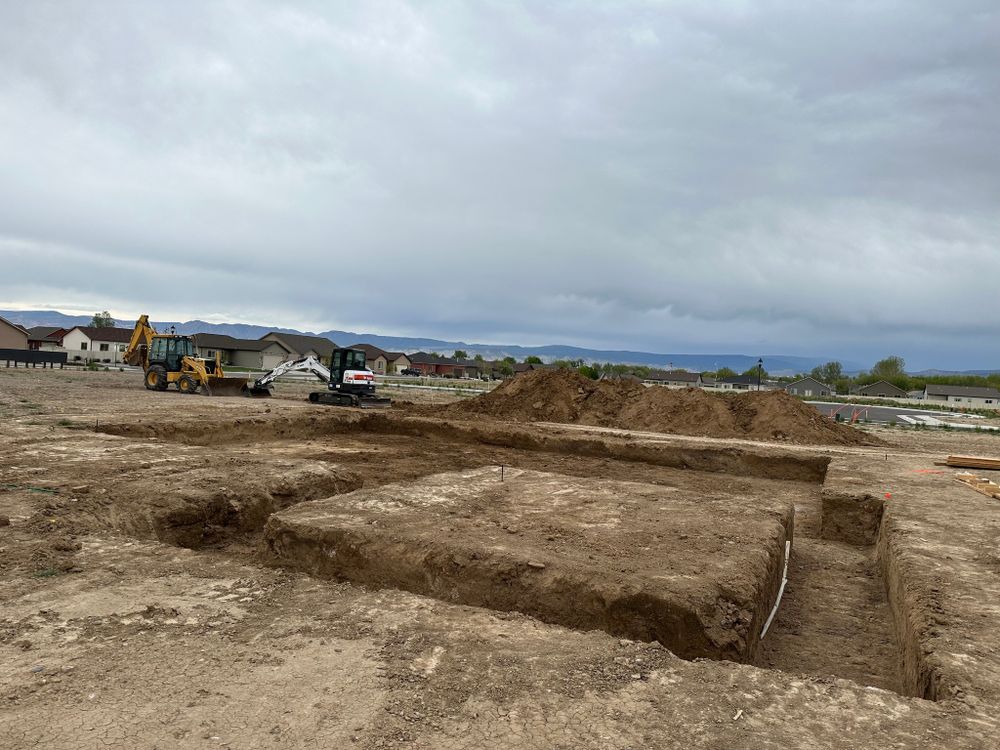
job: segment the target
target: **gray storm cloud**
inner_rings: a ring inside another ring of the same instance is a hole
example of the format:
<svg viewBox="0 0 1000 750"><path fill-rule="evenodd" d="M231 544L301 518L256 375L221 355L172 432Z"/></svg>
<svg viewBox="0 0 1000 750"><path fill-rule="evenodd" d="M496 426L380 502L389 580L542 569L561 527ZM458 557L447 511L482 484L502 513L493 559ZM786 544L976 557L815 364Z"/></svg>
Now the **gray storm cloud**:
<svg viewBox="0 0 1000 750"><path fill-rule="evenodd" d="M124 316L146 310L158 318L208 317L320 329L336 328L514 343L562 343L665 351L777 351L865 360L892 352L922 366L1000 366L991 316L1000 269L1000 83L1000 12L994 2L747 2L503 3L7 3L0 17L0 306L110 309Z"/></svg>

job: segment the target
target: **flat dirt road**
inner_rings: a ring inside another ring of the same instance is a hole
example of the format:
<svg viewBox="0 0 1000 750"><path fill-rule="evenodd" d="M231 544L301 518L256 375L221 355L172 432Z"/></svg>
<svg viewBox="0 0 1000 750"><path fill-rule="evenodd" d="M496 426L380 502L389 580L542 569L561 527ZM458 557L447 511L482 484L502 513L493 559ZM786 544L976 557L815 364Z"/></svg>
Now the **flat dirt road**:
<svg viewBox="0 0 1000 750"><path fill-rule="evenodd" d="M828 445L686 436L575 425L502 421L488 415L398 404L387 414L310 405L301 386L279 386L273 399L211 398L145 391L134 373L3 369L0 377L0 748L11 748L715 748L996 748L1000 740L1000 501L975 492L934 462L951 452L1000 456L1000 436L873 428L863 439Z"/></svg>

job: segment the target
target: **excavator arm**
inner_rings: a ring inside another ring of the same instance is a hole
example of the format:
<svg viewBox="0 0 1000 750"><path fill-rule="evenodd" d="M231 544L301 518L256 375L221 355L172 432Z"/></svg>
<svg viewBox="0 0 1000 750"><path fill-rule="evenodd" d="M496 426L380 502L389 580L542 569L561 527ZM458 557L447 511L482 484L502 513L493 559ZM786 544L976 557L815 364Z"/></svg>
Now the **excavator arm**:
<svg viewBox="0 0 1000 750"><path fill-rule="evenodd" d="M259 393L263 391L268 391L270 384L283 375L293 372L308 372L313 374L319 379L328 383L331 375L330 370L315 357L309 356L282 363L256 380L251 388L251 392Z"/></svg>
<svg viewBox="0 0 1000 750"><path fill-rule="evenodd" d="M142 314L136 322L129 345L123 355L123 360L127 363L134 366L140 366L145 370L148 366L148 353L153 337L157 333L149 323L148 315Z"/></svg>

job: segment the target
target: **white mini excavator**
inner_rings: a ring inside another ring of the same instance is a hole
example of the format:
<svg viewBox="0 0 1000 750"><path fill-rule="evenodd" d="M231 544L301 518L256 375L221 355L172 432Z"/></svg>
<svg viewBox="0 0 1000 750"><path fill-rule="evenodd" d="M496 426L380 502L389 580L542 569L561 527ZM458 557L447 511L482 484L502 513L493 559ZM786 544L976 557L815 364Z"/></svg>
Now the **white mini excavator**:
<svg viewBox="0 0 1000 750"><path fill-rule="evenodd" d="M327 391L310 392L309 400L314 403L365 408L386 408L391 406L391 399L375 396L375 376L366 366L366 359L364 351L353 349L334 349L331 359L331 365L328 369L320 360L312 356L305 357L283 363L253 382L249 390L251 396L269 396L274 380L286 374L296 372L310 373L327 383Z"/></svg>

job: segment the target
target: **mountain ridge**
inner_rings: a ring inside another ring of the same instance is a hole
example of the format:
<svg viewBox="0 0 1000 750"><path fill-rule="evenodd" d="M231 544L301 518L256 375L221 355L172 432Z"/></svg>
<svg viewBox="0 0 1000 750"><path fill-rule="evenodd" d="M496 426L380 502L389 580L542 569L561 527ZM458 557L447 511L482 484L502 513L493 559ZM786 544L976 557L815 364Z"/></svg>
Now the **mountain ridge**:
<svg viewBox="0 0 1000 750"><path fill-rule="evenodd" d="M546 361L561 359L580 359L590 362L608 362L665 368L670 367L702 371L714 371L725 366L740 373L756 366L758 356L728 353L710 354L657 353L627 350L606 350L558 344L535 346L472 343L424 337L391 336L330 329L316 333L294 329L243 323L212 323L196 319L188 321L156 321L153 326L162 331L173 327L176 332L184 334L205 333L227 334L235 338L256 339L271 331L325 337L341 346L367 343L389 351L428 351L451 352L459 348L472 356L479 354L488 359L497 359L512 355L519 360L536 355ZM25 327L42 326L57 326L67 328L90 323L91 315L68 315L57 311L43 310L26 311L0 310L0 316ZM804 372L833 359L774 354L763 354L765 368L770 374L787 375ZM122 327L131 328L134 321L115 321ZM863 369L851 363L844 363L845 369Z"/></svg>

